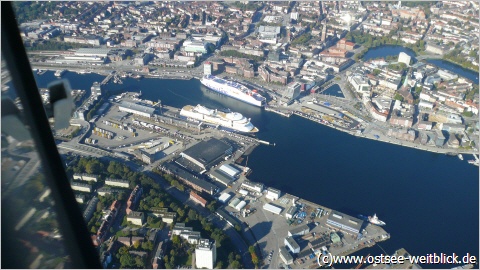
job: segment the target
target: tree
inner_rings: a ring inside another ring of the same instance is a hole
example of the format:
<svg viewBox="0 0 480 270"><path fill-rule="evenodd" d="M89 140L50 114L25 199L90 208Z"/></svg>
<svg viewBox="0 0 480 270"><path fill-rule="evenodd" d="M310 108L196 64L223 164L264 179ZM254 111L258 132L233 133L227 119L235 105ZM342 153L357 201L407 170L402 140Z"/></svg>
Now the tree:
<svg viewBox="0 0 480 270"><path fill-rule="evenodd" d="M145 261L142 257L138 256L136 257L135 258L135 265L140 268L145 268Z"/></svg>
<svg viewBox="0 0 480 270"><path fill-rule="evenodd" d="M85 169L87 173L92 174L99 174L101 170L101 165L98 161L94 160L86 164Z"/></svg>
<svg viewBox="0 0 480 270"><path fill-rule="evenodd" d="M230 262L229 268L234 269L240 269L241 267L241 263L236 260L234 260L231 264Z"/></svg>
<svg viewBox="0 0 480 270"><path fill-rule="evenodd" d="M128 253L121 255L120 259L120 263L122 268L133 268L135 265L135 259Z"/></svg>
<svg viewBox="0 0 480 270"><path fill-rule="evenodd" d="M100 200L97 204L96 209L97 212L99 212L103 210L104 208L104 206L102 202Z"/></svg>
<svg viewBox="0 0 480 270"><path fill-rule="evenodd" d="M188 218L191 220L195 220L197 219L197 215L195 211L192 209L190 209L188 213Z"/></svg>
<svg viewBox="0 0 480 270"><path fill-rule="evenodd" d="M153 243L151 241L147 241L142 244L142 249L146 250L147 251L152 251L153 249Z"/></svg>
<svg viewBox="0 0 480 270"><path fill-rule="evenodd" d="M180 245L180 237L178 235L174 235L172 238L172 243L177 246Z"/></svg>
<svg viewBox="0 0 480 270"><path fill-rule="evenodd" d="M133 243L133 247L136 249L138 249L140 246L140 242L141 241L137 240Z"/></svg>

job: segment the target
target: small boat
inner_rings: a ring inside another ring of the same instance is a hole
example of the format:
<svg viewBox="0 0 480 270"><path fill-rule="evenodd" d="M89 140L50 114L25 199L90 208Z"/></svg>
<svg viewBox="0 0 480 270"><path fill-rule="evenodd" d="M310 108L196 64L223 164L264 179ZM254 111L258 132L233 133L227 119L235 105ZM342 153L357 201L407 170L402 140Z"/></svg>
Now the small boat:
<svg viewBox="0 0 480 270"><path fill-rule="evenodd" d="M463 156L461 153L457 155L459 156L457 157L461 160L464 160Z"/></svg>
<svg viewBox="0 0 480 270"><path fill-rule="evenodd" d="M67 70L57 70L54 75L57 77L61 77L65 72Z"/></svg>
<svg viewBox="0 0 480 270"><path fill-rule="evenodd" d="M386 223L378 219L378 218L375 213L373 216L369 216L368 219L369 222L376 225L382 226L386 225Z"/></svg>

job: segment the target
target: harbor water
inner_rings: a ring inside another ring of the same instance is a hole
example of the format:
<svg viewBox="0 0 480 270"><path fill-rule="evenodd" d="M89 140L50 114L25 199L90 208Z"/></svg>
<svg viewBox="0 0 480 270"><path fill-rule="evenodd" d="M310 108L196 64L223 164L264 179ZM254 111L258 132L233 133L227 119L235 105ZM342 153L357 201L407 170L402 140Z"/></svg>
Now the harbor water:
<svg viewBox="0 0 480 270"><path fill-rule="evenodd" d="M257 138L277 144L273 146L259 145L249 157L248 166L253 170L250 179L339 211L355 216L361 214L371 215L375 213L387 224L385 228L391 235L390 239L381 243L381 247L389 254L402 247L414 255L427 255L436 252L455 253L462 256L468 253L479 257L479 169L465 162L458 158L360 138L344 133L296 116L287 118L209 91L197 80L127 79L121 84L108 83L105 88L109 90L141 91L143 98L155 101L161 100L162 104L177 107L200 104L208 107L222 109L227 108L245 115L260 129ZM94 74L78 74L67 71L63 77L69 80L72 88L89 90L94 81L100 81L105 77ZM42 76L36 76L38 86L43 87L56 78L50 70ZM375 255L385 252L375 247L363 252ZM421 265L426 268L449 268L436 265ZM459 74L472 72L463 68ZM447 66L453 64L443 62Z"/></svg>

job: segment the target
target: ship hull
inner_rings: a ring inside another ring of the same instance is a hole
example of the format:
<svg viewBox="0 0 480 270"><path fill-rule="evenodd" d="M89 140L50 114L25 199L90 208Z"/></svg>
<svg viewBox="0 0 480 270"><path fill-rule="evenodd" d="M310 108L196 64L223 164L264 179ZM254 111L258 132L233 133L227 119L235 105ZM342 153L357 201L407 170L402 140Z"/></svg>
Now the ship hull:
<svg viewBox="0 0 480 270"><path fill-rule="evenodd" d="M194 107L187 105L181 109L180 113L180 117L188 121L193 122L197 124L201 123L206 125L224 130L229 131L245 134L251 134L255 133L259 131L250 121L250 119L245 118L242 114L236 113L231 113L217 112L217 110L212 110L207 108L200 105Z"/></svg>
<svg viewBox="0 0 480 270"><path fill-rule="evenodd" d="M263 107L265 104L264 102L256 100L254 101L246 100L236 95L231 94L227 91L226 90L224 91L219 90L214 87L209 85L202 80L201 81L202 85L215 92L235 99L251 105L259 107Z"/></svg>

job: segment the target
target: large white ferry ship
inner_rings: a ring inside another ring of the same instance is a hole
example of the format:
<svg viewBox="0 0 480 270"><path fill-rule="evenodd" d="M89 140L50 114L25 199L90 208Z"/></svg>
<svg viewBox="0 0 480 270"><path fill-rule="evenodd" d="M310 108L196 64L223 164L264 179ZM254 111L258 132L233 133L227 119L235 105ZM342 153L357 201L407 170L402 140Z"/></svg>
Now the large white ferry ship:
<svg viewBox="0 0 480 270"><path fill-rule="evenodd" d="M215 126L220 126L226 129L243 133L255 133L259 131L246 117L239 113L235 112L231 112L227 113L207 108L201 105L194 106L188 105L182 108L180 112L180 116L187 118L187 120L193 120L197 122L203 122Z"/></svg>
<svg viewBox="0 0 480 270"><path fill-rule="evenodd" d="M251 90L241 84L235 82L229 81L210 75L204 75L200 81L205 86L214 91L236 99L247 103L253 105L261 107L265 105L266 101L265 97L256 92L256 90Z"/></svg>

